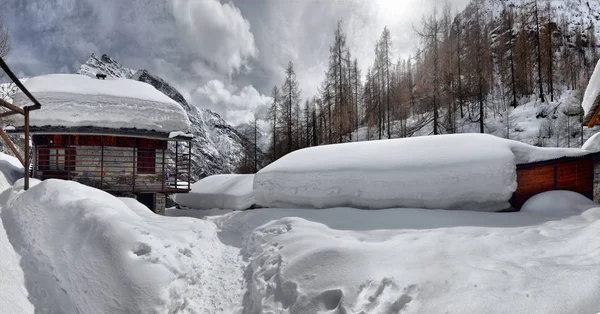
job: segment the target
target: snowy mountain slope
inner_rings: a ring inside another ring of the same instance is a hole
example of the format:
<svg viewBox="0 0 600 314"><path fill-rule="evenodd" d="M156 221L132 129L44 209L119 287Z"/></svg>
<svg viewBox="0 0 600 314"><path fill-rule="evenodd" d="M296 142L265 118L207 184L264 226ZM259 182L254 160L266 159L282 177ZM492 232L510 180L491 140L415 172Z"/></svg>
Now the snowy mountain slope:
<svg viewBox="0 0 600 314"><path fill-rule="evenodd" d="M108 78L109 77L122 78L132 78L132 77L136 71L132 69L126 68L121 65L116 61L109 57L108 55L104 54L99 58L93 53L90 57L80 68L76 73L93 77L98 73L106 74Z"/></svg>
<svg viewBox="0 0 600 314"><path fill-rule="evenodd" d="M189 112L190 110L188 102L185 99L175 88L171 86L165 81L161 78L157 76L150 74L147 70L143 69L137 71L131 78L131 79L144 82L149 84L153 86L160 91L183 106L185 110Z"/></svg>
<svg viewBox="0 0 600 314"><path fill-rule="evenodd" d="M554 20L558 22L561 28L564 23L568 31L580 31L585 37L585 31L592 25L597 25L600 21L600 0L588 0L584 1L578 0L550 0L550 4L556 16L553 16ZM523 0L472 0L460 16L468 21L473 18L477 11L489 20L498 18L504 8L513 8L517 9L524 8L532 8L533 1ZM547 1L538 1L538 7L541 16L546 14L547 5ZM595 32L597 36L600 35L600 28L596 27ZM514 26L518 29L518 23Z"/></svg>

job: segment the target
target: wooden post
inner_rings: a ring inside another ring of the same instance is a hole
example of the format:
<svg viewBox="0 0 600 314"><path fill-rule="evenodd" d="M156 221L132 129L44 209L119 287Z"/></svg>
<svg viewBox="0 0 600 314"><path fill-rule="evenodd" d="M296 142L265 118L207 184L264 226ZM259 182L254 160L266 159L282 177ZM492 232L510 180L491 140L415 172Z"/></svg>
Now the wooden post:
<svg viewBox="0 0 600 314"><path fill-rule="evenodd" d="M132 168L132 180L133 178L132 185L132 192L135 193L135 189L136 173L136 169L137 165L136 161L137 161L136 151L136 147L133 147L133 151Z"/></svg>
<svg viewBox="0 0 600 314"><path fill-rule="evenodd" d="M165 163L165 150L163 147L162 152L162 190L165 191L166 189L166 180Z"/></svg>
<svg viewBox="0 0 600 314"><path fill-rule="evenodd" d="M28 190L29 188L29 173L30 153L30 149L29 140L30 142L29 134L30 136L29 127L30 127L29 122L29 108L25 106L24 110L25 118L24 116L25 121L24 126L25 138L24 165L24 190Z"/></svg>
<svg viewBox="0 0 600 314"><path fill-rule="evenodd" d="M101 157L100 174L101 178L100 179L100 188L103 188L104 174L104 136L101 136Z"/></svg>
<svg viewBox="0 0 600 314"><path fill-rule="evenodd" d="M188 190L192 189L191 188L191 155L192 141L189 141L188 144Z"/></svg>
<svg viewBox="0 0 600 314"><path fill-rule="evenodd" d="M39 150L37 145L34 145L34 154L32 157L33 178L38 178L38 164L39 154Z"/></svg>

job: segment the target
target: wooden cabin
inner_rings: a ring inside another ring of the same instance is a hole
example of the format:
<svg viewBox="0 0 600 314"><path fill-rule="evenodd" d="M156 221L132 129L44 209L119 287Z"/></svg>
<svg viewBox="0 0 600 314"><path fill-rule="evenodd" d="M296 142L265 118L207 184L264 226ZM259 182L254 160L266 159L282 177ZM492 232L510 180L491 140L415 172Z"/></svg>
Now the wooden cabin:
<svg viewBox="0 0 600 314"><path fill-rule="evenodd" d="M167 196L172 193L188 193L191 187L191 136L187 134L190 124L184 109L178 104L148 84L130 80L98 80L79 75L50 75L30 79L26 83L27 87L43 104L42 109L31 114L30 132L33 144L32 175L39 180L54 179L73 180L108 192L117 196L134 197L153 211L160 213L164 212ZM27 99L18 93L13 101L20 106L27 104ZM16 124L14 132L22 132L22 126ZM126 88L116 91L110 88L120 88L124 84ZM126 89L135 89L131 96ZM71 84L65 88L60 82ZM82 92L78 94L78 86L82 86Z"/></svg>
<svg viewBox="0 0 600 314"><path fill-rule="evenodd" d="M518 187L510 201L513 208L519 210L528 199L537 194L548 191L555 190L567 190L579 193L595 201L600 201L600 158L600 153L590 153L590 154L578 157L565 157L556 159L517 165L517 179Z"/></svg>

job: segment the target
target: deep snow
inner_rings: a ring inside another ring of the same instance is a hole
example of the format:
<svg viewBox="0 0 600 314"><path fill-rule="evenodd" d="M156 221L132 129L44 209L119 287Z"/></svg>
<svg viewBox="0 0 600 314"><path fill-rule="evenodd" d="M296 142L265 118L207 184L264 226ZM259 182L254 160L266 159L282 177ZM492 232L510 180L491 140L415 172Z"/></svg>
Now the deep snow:
<svg viewBox="0 0 600 314"><path fill-rule="evenodd" d="M23 192L20 181L13 187L7 203L2 208L2 222L12 245L21 256L20 268L24 274L24 284L37 311L49 311L53 313L234 313L241 307L243 272L239 249L223 245L218 239L216 227L213 223L191 218L167 218L153 214L137 201L117 198L106 193L74 182L55 180L47 180L41 183L34 181L29 191Z"/></svg>
<svg viewBox="0 0 600 314"><path fill-rule="evenodd" d="M52 74L35 77L27 80L24 84L28 89L43 105L40 110L32 111L30 117L31 125L40 127L49 125L66 127L87 126L115 128L133 128L158 131L167 133L178 131L187 132L190 128L190 122L185 111L181 106L149 84L128 79L114 79L98 80L83 75L69 74ZM14 104L21 107L31 105L30 100L19 90L14 97ZM23 126L23 118L9 120L15 126Z"/></svg>
<svg viewBox="0 0 600 314"><path fill-rule="evenodd" d="M241 248L243 256L248 260L247 292L243 302L246 313L538 313L596 313L600 307L600 274L596 271L600 264L600 245L596 240L600 227L600 208L591 208L580 214L512 213L493 213L411 209L363 210L347 208L334 208L322 210L298 209L261 209L205 218L219 225L221 242ZM203 215L202 211L184 211L190 215Z"/></svg>
<svg viewBox="0 0 600 314"><path fill-rule="evenodd" d="M75 182L57 180L33 181L31 190L24 192L20 180L0 196L0 313L243 313L300 313L321 314L344 313L596 313L600 308L600 243L596 240L600 230L600 207L578 195L553 192L533 197L526 205L532 210L516 213L495 213L414 209L363 210L350 208L310 209L258 209L246 211L168 209L168 216L192 216L198 218L157 216L133 199L119 198ZM10 185L19 168L7 162L0 165L1 170L10 174L0 179L6 187Z"/></svg>
<svg viewBox="0 0 600 314"><path fill-rule="evenodd" d="M484 134L457 134L411 138L339 144L307 148L290 153L259 171L254 178L254 196L258 205L269 207L307 207L324 208L342 206L361 208L382 208L405 207L443 209L464 209L494 211L510 208L508 202L517 187L516 174L516 165L566 156L581 156L590 152L580 149L552 148L541 148Z"/></svg>
<svg viewBox="0 0 600 314"><path fill-rule="evenodd" d="M225 175L215 175L206 177L193 184L189 193L174 195L174 201L180 205L196 209L210 209L214 208L240 210L248 209L256 203L253 196L253 185L254 175L232 174Z"/></svg>

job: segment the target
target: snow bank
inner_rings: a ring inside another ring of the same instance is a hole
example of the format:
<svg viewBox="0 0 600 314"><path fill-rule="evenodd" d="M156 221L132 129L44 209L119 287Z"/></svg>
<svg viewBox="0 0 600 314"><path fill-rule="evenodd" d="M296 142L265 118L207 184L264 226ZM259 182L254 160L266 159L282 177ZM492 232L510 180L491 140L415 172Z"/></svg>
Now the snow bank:
<svg viewBox="0 0 600 314"><path fill-rule="evenodd" d="M247 209L256 203L253 196L253 185L254 175L225 174L227 175L215 175L206 177L191 185L191 192L183 194L176 194L174 197L175 202L184 206L196 209L210 209L215 208L241 210Z"/></svg>
<svg viewBox="0 0 600 314"><path fill-rule="evenodd" d="M484 134L461 134L341 144L307 148L289 154L269 165L257 173L254 180L254 196L258 205L269 207L310 207L321 208L343 206L362 208L383 208L400 207L454 209L498 210L508 208L508 201L517 187L516 176L516 164L532 162L568 156L581 156L590 152L578 149L541 148Z"/></svg>
<svg viewBox="0 0 600 314"><path fill-rule="evenodd" d="M599 204L576 192L558 190L556 191L550 191L538 194L528 199L522 207L521 211L526 212L546 214L562 214L560 215L569 214L579 214L591 208L600 207L600 204Z"/></svg>
<svg viewBox="0 0 600 314"><path fill-rule="evenodd" d="M24 276L23 272L19 265L20 263L20 257L15 251L8 238L2 219L0 219L0 313L34 313L34 307L28 299L28 293L25 287ZM0 205L0 218L4 206L3 202L7 196L5 191L10 188L15 181L23 175L23 169L19 162L16 158L0 153L0 192L2 201Z"/></svg>
<svg viewBox="0 0 600 314"><path fill-rule="evenodd" d="M187 218L167 218L153 214L147 208L133 200L121 200L101 191L71 181L49 180L41 182L33 180L33 186L26 192L22 190L22 181L18 181L12 191L1 217L12 245L22 256L21 264L25 278L25 285L37 310L59 313L231 313L238 309L242 297L240 279L243 275L238 250L225 246L218 240L215 225L210 222ZM20 313L20 311L8 311L5 313Z"/></svg>
<svg viewBox="0 0 600 314"><path fill-rule="evenodd" d="M586 116L591 113L592 108L593 110L595 99L599 95L600 91L600 60L596 66L594 71L589 81L583 98L582 107Z"/></svg>
<svg viewBox="0 0 600 314"><path fill-rule="evenodd" d="M593 152L599 152L600 150L600 133L596 133L587 140L582 147L582 149L587 150Z"/></svg>
<svg viewBox="0 0 600 314"><path fill-rule="evenodd" d="M127 79L116 79L98 80L83 75L65 74L53 74L35 77L30 79L24 84L43 106L41 110L32 111L30 118L32 126L62 126L66 127L87 126L115 128L133 128L166 132L180 131L185 132L189 131L190 124L185 111L180 105L150 85L145 83ZM14 104L21 107L33 104L20 90L14 97ZM10 120L14 126L23 126L22 118Z"/></svg>
<svg viewBox="0 0 600 314"><path fill-rule="evenodd" d="M299 218L284 218L272 221L278 210L259 210L229 214L219 222L224 234L251 224L248 228L255 228L242 244L243 252L250 262L246 313L303 313L318 314L341 313L596 313L600 307L600 272L600 243L596 240L600 229L600 209L590 209L582 215L553 221L536 221L530 213L512 213L508 214L394 209L367 212L347 209L305 210L287 210L287 215L315 212L310 221ZM447 228L447 221L470 216L478 217L483 225L470 225L478 219ZM405 220L424 221L429 229L405 229ZM344 230L331 229L337 222L325 218L330 211L343 221ZM513 221L514 226L494 227L496 220ZM370 222L381 220L388 221L381 228Z"/></svg>

